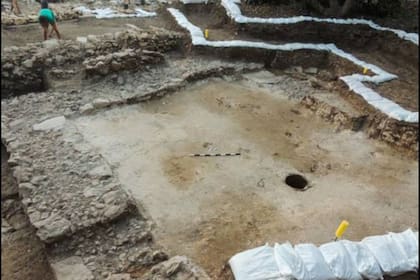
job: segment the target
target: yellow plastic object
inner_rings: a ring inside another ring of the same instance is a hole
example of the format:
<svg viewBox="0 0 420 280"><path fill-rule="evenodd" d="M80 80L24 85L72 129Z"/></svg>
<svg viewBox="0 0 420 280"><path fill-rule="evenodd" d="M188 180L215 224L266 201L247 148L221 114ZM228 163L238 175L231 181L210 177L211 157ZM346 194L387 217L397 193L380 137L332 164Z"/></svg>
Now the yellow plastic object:
<svg viewBox="0 0 420 280"><path fill-rule="evenodd" d="M367 74L367 73L369 69L365 67L364 69L363 67L363 74Z"/></svg>
<svg viewBox="0 0 420 280"><path fill-rule="evenodd" d="M204 33L206 40L209 36L209 30L207 29L206 28Z"/></svg>
<svg viewBox="0 0 420 280"><path fill-rule="evenodd" d="M335 234L336 236L336 238L341 238L344 233L349 225L349 222L345 220L343 220L337 229Z"/></svg>

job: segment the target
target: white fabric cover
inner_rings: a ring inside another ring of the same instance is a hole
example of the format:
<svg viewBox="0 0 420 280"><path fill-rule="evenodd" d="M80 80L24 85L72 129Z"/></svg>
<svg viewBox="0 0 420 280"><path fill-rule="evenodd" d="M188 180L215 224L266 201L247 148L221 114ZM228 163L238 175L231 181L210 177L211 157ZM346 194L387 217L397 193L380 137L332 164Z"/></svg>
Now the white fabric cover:
<svg viewBox="0 0 420 280"><path fill-rule="evenodd" d="M334 274L337 279L359 280L363 279L359 272L357 267L344 246L341 242L332 242L321 245L319 249L321 252L324 259L329 266L330 269Z"/></svg>
<svg viewBox="0 0 420 280"><path fill-rule="evenodd" d="M397 276L406 272L414 270L407 257L405 253L398 244L392 237L388 234L386 235L382 235L367 237L360 242L367 247L372 253L379 264L384 274L391 276Z"/></svg>
<svg viewBox="0 0 420 280"><path fill-rule="evenodd" d="M383 279L382 271L374 256L367 247L362 244L358 242L354 242L346 240L338 241L343 244L350 256L353 261L356 265L359 273L365 278L370 280Z"/></svg>
<svg viewBox="0 0 420 280"><path fill-rule="evenodd" d="M308 273L305 279L312 280L332 280L336 278L329 268L322 255L318 248L312 244L299 244L294 247L296 252L301 258L305 266Z"/></svg>
<svg viewBox="0 0 420 280"><path fill-rule="evenodd" d="M407 229L407 230L401 233L390 233L391 238L395 240L397 244L401 246L401 248L407 256L409 264L412 266L413 270L417 269L418 267L418 256L419 252L418 247L418 242L415 235L411 229Z"/></svg>
<svg viewBox="0 0 420 280"><path fill-rule="evenodd" d="M231 268L236 280L281 280L280 275L278 267L274 258L274 249L267 245L248 250L235 255L229 260L229 264Z"/></svg>
<svg viewBox="0 0 420 280"><path fill-rule="evenodd" d="M290 243L287 242L281 245L280 246L277 242L274 246L274 254L277 266L278 266L280 274L284 279L309 279L308 273L302 259L299 256L295 251Z"/></svg>

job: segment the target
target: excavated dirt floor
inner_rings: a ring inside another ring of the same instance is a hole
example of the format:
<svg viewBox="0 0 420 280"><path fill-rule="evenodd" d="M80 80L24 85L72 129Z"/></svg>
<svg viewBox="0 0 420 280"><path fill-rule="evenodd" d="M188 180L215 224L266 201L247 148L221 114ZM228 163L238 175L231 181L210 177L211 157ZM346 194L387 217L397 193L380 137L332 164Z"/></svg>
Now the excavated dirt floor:
<svg viewBox="0 0 420 280"><path fill-rule="evenodd" d="M131 196L140 213L152 226L153 243L170 256L184 255L203 268L212 279L233 279L227 265L228 259L236 253L267 243L290 241L294 244L304 242L319 244L332 240L337 226L344 218L351 223L344 237L351 240L359 240L367 236L402 231L410 227L418 231L418 160L380 141L371 138L363 131L339 128L335 122L327 122L302 105L302 97L312 96L356 118L366 112L334 90L333 86L315 86L310 82L314 75L288 69L239 72L232 76L219 73L217 78L210 78L191 83L169 95L147 101L100 109L89 115L77 115L67 119L59 135L47 140L53 155L63 142L73 142L76 134L81 135L79 144L97 157L103 159L112 168L112 175L121 183L122 189ZM23 211L18 195L11 185L15 184L10 170L6 165L7 157L2 145L2 216L15 230L2 233L2 276L6 279L54 279L53 273L47 259L60 260L65 257L80 255L84 264L101 263L108 256L101 251L100 262L96 262L97 249L85 254L82 250L88 239L83 236L78 240L77 233L71 238L82 252L78 254L59 241L45 249ZM369 46L365 49L339 42L334 42L339 47L366 61L398 75L400 79L375 87L377 91L409 110L418 110L418 54L409 50L403 54ZM212 7L208 13L202 6L183 9L190 21L202 28L210 28L210 40L226 40L239 39L280 43L293 42L302 35L300 42L311 41L311 35L296 31L287 38L277 39L274 31L269 35L260 35L228 24L221 8ZM101 20L90 18L57 23L64 39L75 39L80 36L95 35L125 30L127 23L143 28L153 26L182 31L165 12L157 17L145 19L113 19ZM42 33L38 24L2 28L2 48L40 41ZM104 97L114 96L117 86L111 88L112 80L90 86L88 93ZM292 188L284 182L289 174L300 174L308 180L308 187L302 191ZM137 82L135 74L125 73L124 79L117 79L120 90L131 93ZM130 272L138 280L152 266L148 263L146 268L135 269L119 268L119 272ZM190 157L197 153L241 153L236 156ZM380 40L377 44L385 44L388 38L375 35L371 38ZM109 253L109 257L123 259L126 253ZM95 272L95 279L106 279L108 273ZM189 53L182 49L183 54L175 57L180 61ZM411 274L400 279L417 279L417 274ZM159 72L149 72L150 78L159 78ZM61 89L71 95L71 86ZM43 94L40 101L51 102ZM46 176L57 176L45 169ZM200 59L200 51L191 56ZM401 42L395 37L392 46ZM17 120L16 128L23 125ZM15 99L10 106L17 106ZM133 75L129 83L127 76Z"/></svg>

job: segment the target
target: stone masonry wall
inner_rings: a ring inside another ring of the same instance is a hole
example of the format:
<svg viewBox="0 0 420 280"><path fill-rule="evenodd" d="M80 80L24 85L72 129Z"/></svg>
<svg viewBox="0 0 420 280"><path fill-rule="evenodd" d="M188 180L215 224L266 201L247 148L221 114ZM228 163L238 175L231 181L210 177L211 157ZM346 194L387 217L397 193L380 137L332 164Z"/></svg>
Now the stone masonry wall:
<svg viewBox="0 0 420 280"><path fill-rule="evenodd" d="M5 48L1 58L2 66L2 72L1 76L2 82L2 97L44 90L46 72L55 66L63 68L67 65L73 64L80 64L81 68L84 60L86 60L85 65L90 65L95 58L128 49L136 50L135 56L139 61L134 63L129 59L123 59L122 63L127 63L127 65L121 65L121 70L128 69L138 69L134 66L147 63L156 63L161 61L160 56L155 52L165 52L177 47L182 36L180 33L176 33L161 29L143 30L136 28L128 28L126 31L118 32L114 34L109 33L101 36L97 36L79 37L76 41L70 40L50 40L39 43L29 44L23 47L13 47ZM112 56L115 58L122 54L130 56L132 55L125 52Z"/></svg>

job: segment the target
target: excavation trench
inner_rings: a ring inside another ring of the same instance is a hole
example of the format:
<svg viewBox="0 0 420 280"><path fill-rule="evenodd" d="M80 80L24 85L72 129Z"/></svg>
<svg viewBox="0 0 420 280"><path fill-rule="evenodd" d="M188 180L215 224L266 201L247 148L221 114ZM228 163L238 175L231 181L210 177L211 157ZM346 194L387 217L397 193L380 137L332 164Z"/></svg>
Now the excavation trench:
<svg viewBox="0 0 420 280"><path fill-rule="evenodd" d="M368 139L362 134L347 130L337 133L333 127L320 119L314 119L311 112L299 104L297 100L289 100L291 93L271 85L286 83L283 77L263 72L258 74L247 74L238 81L216 79L198 83L165 98L99 112L92 116L79 117L72 122L92 146L114 167L123 186L138 202L153 222L156 242L164 247L170 255L186 255L203 267L214 278L220 277L221 269L228 259L237 252L269 242L281 242L287 240L296 243L307 241L318 243L327 242L341 216L354 221L348 235L355 239L383 230L383 223L375 217L386 215L396 227L412 222L412 214L401 217L384 201L416 203L412 193L417 191L417 163L402 158L381 144ZM301 193L287 186L286 176L295 173L304 175L315 187ZM237 153L242 155L234 157L189 157L190 154ZM386 199L376 199L376 192L387 187ZM401 181L400 170L410 170L409 177ZM383 179L383 169L385 165L392 170L387 177ZM311 86L307 85L295 91L312 91ZM406 191L397 197L392 196L398 191L395 186ZM386 165L392 159L393 166ZM371 156L380 153L381 157Z"/></svg>
<svg viewBox="0 0 420 280"><path fill-rule="evenodd" d="M369 63L376 65L389 72L398 75L398 79L376 87L376 90L386 97L391 99L403 107L413 111L418 111L418 100L417 95L419 82L418 77L418 46L411 42L402 39L392 32L375 30L366 25L340 24L309 22L304 22L293 24L263 24L247 23L243 24L233 23L222 6L214 4L202 5L197 4L181 6L180 9L192 23L204 30L209 29L209 41L240 40L262 42L274 44L298 43L315 43L324 44L333 43L339 48ZM329 63L323 63L329 66L335 67L335 71L339 76L350 70L354 73L361 73L362 69L356 67L356 71L345 64L352 64L351 62L334 64L334 59ZM310 56L299 55L299 61L302 65L316 63L310 60L320 61L316 58L322 56L311 52ZM252 57L255 52L247 49L248 56ZM228 56L235 57L236 51L230 51ZM285 60L285 65L290 65L291 60ZM244 49L240 49L239 53L244 53ZM290 56L286 53L285 57Z"/></svg>

